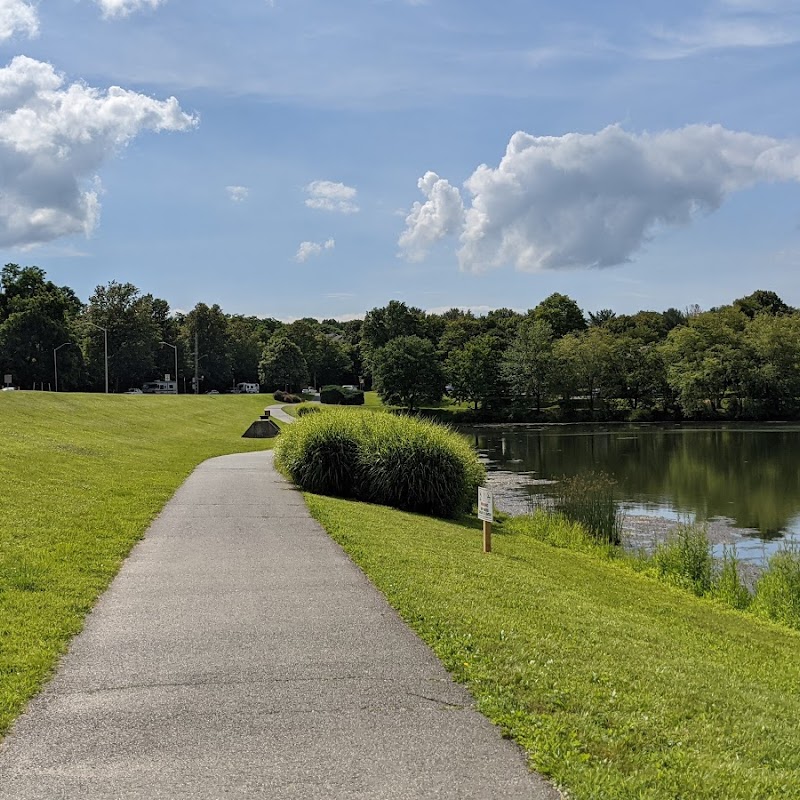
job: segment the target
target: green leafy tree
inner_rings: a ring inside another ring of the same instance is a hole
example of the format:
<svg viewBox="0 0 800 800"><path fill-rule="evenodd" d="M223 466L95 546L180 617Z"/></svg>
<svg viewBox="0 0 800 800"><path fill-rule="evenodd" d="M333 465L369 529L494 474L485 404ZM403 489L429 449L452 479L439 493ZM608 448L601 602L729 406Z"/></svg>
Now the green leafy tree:
<svg viewBox="0 0 800 800"><path fill-rule="evenodd" d="M771 416L797 414L800 397L800 314L778 315L760 313L755 316L744 331L748 349L753 356L748 393L758 404L762 413Z"/></svg>
<svg viewBox="0 0 800 800"><path fill-rule="evenodd" d="M227 317L227 328L228 350L232 374L231 382L235 384L241 382L257 382L258 376L259 363L266 343L262 321L257 318L239 315L235 315Z"/></svg>
<svg viewBox="0 0 800 800"><path fill-rule="evenodd" d="M533 318L546 322L550 327L554 337L558 339L570 333L584 331L588 327L583 314L576 302L566 295L559 293L553 293L538 304L532 311Z"/></svg>
<svg viewBox="0 0 800 800"><path fill-rule="evenodd" d="M400 336L391 340L375 351L372 358L374 386L385 403L404 406L411 410L415 410L425 403L437 403L441 400L445 382L433 343L418 336Z"/></svg>
<svg viewBox="0 0 800 800"><path fill-rule="evenodd" d="M774 291L762 290L757 290L749 295L738 299L733 302L733 306L742 312L751 319L760 314L765 314L774 316L779 315L783 315L791 313L794 310L784 302Z"/></svg>
<svg viewBox="0 0 800 800"><path fill-rule="evenodd" d="M470 312L462 312L457 309L453 309L444 318L445 324L441 335L438 341L438 349L441 357L446 360L451 352L464 348L468 342L481 334L483 330L481 322Z"/></svg>
<svg viewBox="0 0 800 800"><path fill-rule="evenodd" d="M54 385L54 349L67 342L76 341L75 322L82 305L70 288L57 286L45 278L45 272L37 267L21 267L15 264L7 264L0 273L0 373L12 375L15 383L28 387L38 384ZM59 350L59 388L78 388L82 378L82 357L78 347L67 347Z"/></svg>
<svg viewBox="0 0 800 800"><path fill-rule="evenodd" d="M609 386L612 366L614 337L606 327L593 327L583 333L569 333L556 342L554 348L558 363L558 377L565 400L569 400L570 392L588 397L589 411L594 412L596 396L604 397Z"/></svg>
<svg viewBox="0 0 800 800"><path fill-rule="evenodd" d="M100 391L104 384L105 360L104 332L95 327L106 328L108 343L108 371L110 392L124 391L128 387L140 385L158 374L162 330L158 324L157 314L163 314L163 307L159 304L156 312L152 295L143 295L134 284L112 281L106 286L97 286L89 301L84 314L84 343L87 363L94 388Z"/></svg>
<svg viewBox="0 0 800 800"><path fill-rule="evenodd" d="M391 300L386 307L375 308L366 314L361 327L361 353L365 370L372 374L374 370L373 360L375 352L397 337L417 336L426 339L428 331L425 322L425 314L421 309L407 306L404 302Z"/></svg>
<svg viewBox="0 0 800 800"><path fill-rule="evenodd" d="M685 413L692 415L708 411L717 414L723 412L723 402L728 394L738 408L745 393L743 389L752 382L753 355L748 351L744 334L747 318L741 310L731 307L698 313L690 317L687 324L673 329L661 347L667 370L667 379Z"/></svg>
<svg viewBox="0 0 800 800"><path fill-rule="evenodd" d="M201 391L222 390L232 387L234 380L233 360L228 327L228 318L217 304L210 306L199 302L182 320L181 329L181 348L184 355L186 374L194 376L195 368L195 344L197 348L198 366Z"/></svg>
<svg viewBox="0 0 800 800"><path fill-rule="evenodd" d="M502 372L515 400L523 402L526 406L535 405L537 412L541 411L543 398L547 396L553 381L556 367L552 330L547 322L527 316L519 326L516 337L506 352L502 364Z"/></svg>
<svg viewBox="0 0 800 800"><path fill-rule="evenodd" d="M500 368L502 355L502 344L498 338L490 334L482 334L466 343L462 348L451 352L445 365L445 375L453 387L451 394L455 399L473 403L476 410L481 404L485 409L491 400L497 396L501 382Z"/></svg>
<svg viewBox="0 0 800 800"><path fill-rule="evenodd" d="M305 386L309 380L309 371L304 357L299 347L280 331L271 338L264 350L259 367L259 378L261 383L271 389L282 389L288 391L296 391Z"/></svg>

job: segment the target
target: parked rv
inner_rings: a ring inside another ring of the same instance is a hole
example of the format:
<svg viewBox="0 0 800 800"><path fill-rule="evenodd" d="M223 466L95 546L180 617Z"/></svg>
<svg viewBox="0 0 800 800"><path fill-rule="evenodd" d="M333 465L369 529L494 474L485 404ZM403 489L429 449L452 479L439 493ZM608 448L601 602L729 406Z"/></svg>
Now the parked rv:
<svg viewBox="0 0 800 800"><path fill-rule="evenodd" d="M237 384L235 389L235 393L240 394L244 393L247 394L256 394L260 393L260 383L249 383L243 382Z"/></svg>
<svg viewBox="0 0 800 800"><path fill-rule="evenodd" d="M143 393L150 394L178 394L177 381L173 380L166 381L160 380L145 383L142 387Z"/></svg>

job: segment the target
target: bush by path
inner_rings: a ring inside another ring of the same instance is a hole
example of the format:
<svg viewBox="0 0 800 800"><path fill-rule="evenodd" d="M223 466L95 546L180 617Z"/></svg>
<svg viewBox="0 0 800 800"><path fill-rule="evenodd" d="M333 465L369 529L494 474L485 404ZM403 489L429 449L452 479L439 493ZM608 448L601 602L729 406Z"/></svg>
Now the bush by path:
<svg viewBox="0 0 800 800"><path fill-rule="evenodd" d="M463 437L440 425L419 419L382 414L363 414L331 408L322 414L306 415L291 428L284 431L276 446L276 464L287 473L298 486L314 493L348 497L444 517L452 517L470 508L475 501L476 488L484 479L484 471L474 451Z"/></svg>

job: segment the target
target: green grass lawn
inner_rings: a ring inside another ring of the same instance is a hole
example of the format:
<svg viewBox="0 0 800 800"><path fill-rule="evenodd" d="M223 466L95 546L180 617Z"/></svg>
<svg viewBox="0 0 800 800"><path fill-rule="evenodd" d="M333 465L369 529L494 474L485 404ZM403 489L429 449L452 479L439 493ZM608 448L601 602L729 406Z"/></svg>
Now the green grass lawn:
<svg viewBox="0 0 800 800"><path fill-rule="evenodd" d="M241 435L265 407L264 395L179 396L104 395L9 392L0 394L0 653L0 736L41 685L71 637L81 629L83 618L116 573L128 552L169 498L197 464L212 456L270 448L273 440L241 439Z"/></svg>
<svg viewBox="0 0 800 800"><path fill-rule="evenodd" d="M800 715L800 635L690 595L592 555L555 548L522 534L495 535L492 555L482 555L479 525L441 521L350 501L306 495L312 513L344 548L460 681L469 686L481 710L528 751L531 765L568 789L571 797L589 800L667 800L800 798L800 748L797 741Z"/></svg>

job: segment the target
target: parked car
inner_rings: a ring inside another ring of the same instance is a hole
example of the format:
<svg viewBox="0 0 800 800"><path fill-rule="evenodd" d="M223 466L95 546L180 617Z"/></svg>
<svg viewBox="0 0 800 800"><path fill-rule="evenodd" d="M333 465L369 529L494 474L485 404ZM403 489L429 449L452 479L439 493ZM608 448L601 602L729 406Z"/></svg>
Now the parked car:
<svg viewBox="0 0 800 800"><path fill-rule="evenodd" d="M18 387L12 386L4 386L3 388L2 386L2 391L16 391Z"/></svg>
<svg viewBox="0 0 800 800"><path fill-rule="evenodd" d="M131 395L135 395L144 394L143 390L136 388L131 388L124 392L124 394Z"/></svg>
<svg viewBox="0 0 800 800"><path fill-rule="evenodd" d="M208 395L218 395L220 391L216 390L211 390L205 393Z"/></svg>

